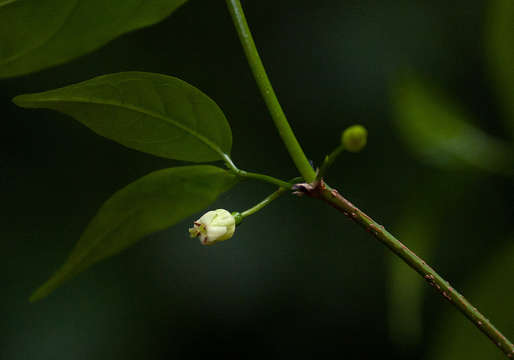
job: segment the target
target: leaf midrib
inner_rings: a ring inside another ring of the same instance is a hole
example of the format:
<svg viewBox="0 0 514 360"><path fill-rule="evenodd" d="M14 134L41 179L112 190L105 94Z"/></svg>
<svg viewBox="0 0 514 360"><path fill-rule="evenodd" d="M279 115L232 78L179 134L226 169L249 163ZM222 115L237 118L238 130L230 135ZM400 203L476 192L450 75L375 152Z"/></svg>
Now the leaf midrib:
<svg viewBox="0 0 514 360"><path fill-rule="evenodd" d="M53 102L57 103L62 102L68 103L91 104L110 106L116 107L132 111L141 113L148 116L165 121L166 123L175 127L195 137L209 147L223 158L225 154L217 145L207 138L194 130L170 118L137 106L115 102L105 101L101 100L77 97L73 97L69 99L50 98L31 100L29 96L25 101L27 103L33 102L38 103ZM23 101L24 95L20 96L20 100Z"/></svg>
<svg viewBox="0 0 514 360"><path fill-rule="evenodd" d="M79 6L80 0L76 0L68 12L64 17L62 22L56 29L40 42L26 49L7 58L3 59L0 63L0 65L6 65L11 63L41 48L47 44L59 34L64 29L70 18ZM19 0L7 0L6 3L0 3L0 6L8 5Z"/></svg>
<svg viewBox="0 0 514 360"><path fill-rule="evenodd" d="M6 0L2 2L0 2L0 7L6 6L10 4L15 3L21 0Z"/></svg>

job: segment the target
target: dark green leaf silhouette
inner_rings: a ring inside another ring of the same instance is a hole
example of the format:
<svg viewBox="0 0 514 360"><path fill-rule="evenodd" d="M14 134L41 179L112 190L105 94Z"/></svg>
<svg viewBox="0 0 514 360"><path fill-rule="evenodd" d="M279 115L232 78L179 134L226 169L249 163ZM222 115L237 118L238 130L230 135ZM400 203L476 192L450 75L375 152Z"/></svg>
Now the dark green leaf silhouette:
<svg viewBox="0 0 514 360"><path fill-rule="evenodd" d="M173 77L157 74L138 72L127 72L102 76L80 83L41 93L17 96L13 101L20 106L30 108L44 108L53 109L70 115L97 133L131 148L166 158L198 162L220 160L224 154L230 154L232 140L230 127L223 113L214 101L199 90L183 81Z"/></svg>
<svg viewBox="0 0 514 360"><path fill-rule="evenodd" d="M119 252L152 233L167 228L188 217L206 208L221 194L231 188L237 181L236 177L221 168L206 165L171 168L154 172L139 179L120 190L104 203L96 215L91 221L65 263L55 274L32 295L31 302L46 296L61 284L98 261L111 256ZM187 228L184 232L186 238Z"/></svg>
<svg viewBox="0 0 514 360"><path fill-rule="evenodd" d="M123 33L154 24L163 19L188 0L46 0L0 0L0 78L21 75L39 70L62 63L95 50Z"/></svg>

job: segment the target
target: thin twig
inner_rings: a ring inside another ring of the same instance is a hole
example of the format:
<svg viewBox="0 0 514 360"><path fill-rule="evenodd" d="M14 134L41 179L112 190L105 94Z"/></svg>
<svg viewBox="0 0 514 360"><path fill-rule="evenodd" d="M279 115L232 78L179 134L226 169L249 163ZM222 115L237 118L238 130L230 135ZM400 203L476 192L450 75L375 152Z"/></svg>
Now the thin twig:
<svg viewBox="0 0 514 360"><path fill-rule="evenodd" d="M309 196L323 200L344 214L365 229L381 242L385 245L413 269L417 272L435 289L448 301L456 307L481 331L490 338L492 342L510 358L514 357L514 346L497 328L468 301L431 267L423 260L386 230L384 227L376 222L345 198L336 190L331 188L321 180L311 184L306 183L300 184L296 184L294 188L297 194L305 194Z"/></svg>

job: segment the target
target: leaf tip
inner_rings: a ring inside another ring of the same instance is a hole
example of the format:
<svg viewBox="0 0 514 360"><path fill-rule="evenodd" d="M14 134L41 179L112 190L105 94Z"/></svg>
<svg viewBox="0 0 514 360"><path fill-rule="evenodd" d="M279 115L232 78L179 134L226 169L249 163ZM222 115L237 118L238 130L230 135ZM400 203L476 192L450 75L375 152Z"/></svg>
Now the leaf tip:
<svg viewBox="0 0 514 360"><path fill-rule="evenodd" d="M13 98L12 101L14 104L20 107L28 107L27 95L18 95Z"/></svg>
<svg viewBox="0 0 514 360"><path fill-rule="evenodd" d="M63 278L61 273L57 273L53 275L53 276L40 286L33 292L29 298L29 302L32 303L36 302L45 298L64 282L66 278Z"/></svg>
<svg viewBox="0 0 514 360"><path fill-rule="evenodd" d="M34 291L29 298L29 302L32 303L34 303L44 298L48 295L46 292L42 291L44 287L40 287Z"/></svg>

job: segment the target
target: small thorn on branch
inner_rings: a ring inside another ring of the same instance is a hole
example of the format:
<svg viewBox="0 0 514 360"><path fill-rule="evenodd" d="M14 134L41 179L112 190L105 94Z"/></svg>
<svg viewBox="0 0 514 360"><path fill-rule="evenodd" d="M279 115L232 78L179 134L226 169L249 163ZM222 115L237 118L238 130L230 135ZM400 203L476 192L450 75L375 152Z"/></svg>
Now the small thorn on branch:
<svg viewBox="0 0 514 360"><path fill-rule="evenodd" d="M311 184L307 183L299 183L292 186L293 194L299 196L303 196L307 194L307 195L311 192L313 191L313 187Z"/></svg>
<svg viewBox="0 0 514 360"><path fill-rule="evenodd" d="M292 186L293 194L301 197L302 196L306 195L312 197L318 197L321 188L322 190L325 186L323 180L317 180L319 181L315 181L312 183L298 183Z"/></svg>

